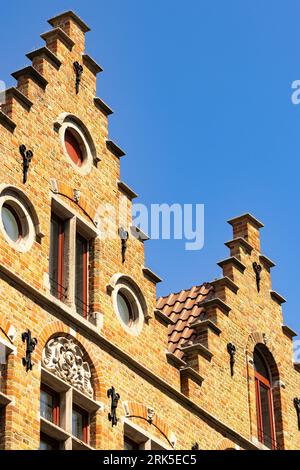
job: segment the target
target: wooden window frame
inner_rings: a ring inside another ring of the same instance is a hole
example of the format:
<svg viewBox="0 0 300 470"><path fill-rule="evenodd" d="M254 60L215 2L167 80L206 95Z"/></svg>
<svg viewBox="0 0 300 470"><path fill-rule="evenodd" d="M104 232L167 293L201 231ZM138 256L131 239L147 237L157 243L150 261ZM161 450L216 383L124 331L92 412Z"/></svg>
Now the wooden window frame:
<svg viewBox="0 0 300 470"><path fill-rule="evenodd" d="M269 417L270 421L271 435L267 437L271 442L271 448L276 450L276 437L274 421L274 408L273 403L272 390L270 380L267 379L255 370L255 388L256 402L257 418L258 436L258 440L265 445L266 438L264 434L263 427L263 413L261 401L260 386L267 390L268 400L268 409Z"/></svg>
<svg viewBox="0 0 300 470"><path fill-rule="evenodd" d="M89 430L90 420L90 416L89 412L88 412L74 403L73 404L72 408L72 412L73 414L73 410L77 412L83 416L83 420L82 437L82 441L87 444L89 444ZM72 434L75 438L79 439L78 437L73 434L73 430L72 429Z"/></svg>
<svg viewBox="0 0 300 470"><path fill-rule="evenodd" d="M59 228L58 239L58 250L57 269L58 273L57 286L57 298L61 301L65 298L65 289L63 286L64 280L64 257L65 231L66 225L65 220L62 219L53 212L51 215L51 225L53 220L57 223Z"/></svg>
<svg viewBox="0 0 300 470"><path fill-rule="evenodd" d="M80 232L76 232L75 251L75 256L77 256L77 238L81 239L84 243L83 264L83 287L82 294L83 292L82 307L82 314L84 318L87 318L88 314L88 297L89 271L88 267L89 259L88 253L89 255L89 240L88 240L83 236L82 236ZM77 266L75 261L75 269L76 271ZM77 275L75 271L75 278L76 280L76 275ZM75 294L76 296L76 292L75 290ZM76 299L75 302L76 304Z"/></svg>
<svg viewBox="0 0 300 470"><path fill-rule="evenodd" d="M60 397L59 393L52 389L48 386L42 383L41 386L41 391L43 391L48 394L52 396L54 405L52 410L53 418L52 423L57 426L60 426Z"/></svg>
<svg viewBox="0 0 300 470"><path fill-rule="evenodd" d="M66 150L69 157L73 162L76 166L80 167L83 165L84 161L84 153L82 150L82 143L78 141L82 139L81 138L78 133L74 130L70 128L67 128L64 135L64 141Z"/></svg>

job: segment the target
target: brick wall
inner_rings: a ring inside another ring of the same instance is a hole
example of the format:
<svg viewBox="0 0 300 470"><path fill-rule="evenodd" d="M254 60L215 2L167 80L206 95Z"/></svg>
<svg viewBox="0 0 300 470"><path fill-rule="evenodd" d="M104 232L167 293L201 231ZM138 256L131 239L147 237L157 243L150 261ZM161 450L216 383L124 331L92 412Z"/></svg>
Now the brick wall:
<svg viewBox="0 0 300 470"><path fill-rule="evenodd" d="M51 205L54 200L60 202L97 230L98 208L105 203L110 204L117 213L121 198L126 197L118 185L120 178L120 155L106 143L109 137L107 110L95 103L96 73L101 70L85 53L85 34L88 28L73 14L67 13L51 21L52 30L43 35L48 50L42 49L30 55L33 69L25 69L17 73L17 90L10 90L0 116L2 167L1 184L18 191L19 198L25 196L38 228L36 240L29 252L21 253L10 246L0 230L0 327L5 332L8 320L18 331L13 342L17 352L10 355L4 372L6 385L3 393L12 400L1 412L6 415L0 433L0 447L7 449L37 449L39 445L40 425L39 410L42 349L51 337L67 335L74 338L83 349L91 368L96 399L103 404L92 424L92 444L99 449L119 449L123 447L124 421L132 422L170 447L176 436L176 449L189 449L197 441L201 449L255 448L257 432L252 357L257 342L265 347L277 368L278 382L274 389L278 444L286 449L300 448L300 437L293 400L299 393L299 373L293 362L291 336L283 326L280 296L271 293L271 262L260 254L259 234L261 224L248 215L232 220L234 240L229 243L230 258L221 263L223 275L232 280L236 287L223 282L215 283L215 295L231 308L228 314L215 304L207 308L206 315L216 323L222 332L218 335L208 332L203 341L212 354L210 359L198 353L192 353L188 363L204 378L201 386L193 375L182 376L180 367L166 358L168 324L155 315L156 295L155 282L144 275L144 243L131 236L128 241L125 264L121 262L121 239L103 239L100 234L94 239L90 253L90 296L92 309L99 314L101 320L96 325L80 317L71 306L65 306L50 296L45 280L49 271ZM113 309L110 282L115 273L127 274L138 285L144 297L149 318L138 336L129 335L121 325ZM95 147L94 161L90 172L83 176L76 171L64 153L57 123L63 112L73 115L87 128ZM21 333L29 328L39 344L33 354L34 369L26 373L22 361L25 346L21 339ZM117 412L121 421L113 428L107 418L110 403L105 393L112 384L122 396ZM18 150L21 143L34 152L26 184L22 183L22 158ZM230 375L227 342L235 343L236 348L234 377ZM75 76L73 64L76 60L84 66L78 95L75 91ZM254 260L262 266L260 292L258 292L253 265ZM154 408L154 421L148 423L145 409ZM79 202L74 197L74 190L81 192ZM132 200L129 196L125 199L130 210Z"/></svg>

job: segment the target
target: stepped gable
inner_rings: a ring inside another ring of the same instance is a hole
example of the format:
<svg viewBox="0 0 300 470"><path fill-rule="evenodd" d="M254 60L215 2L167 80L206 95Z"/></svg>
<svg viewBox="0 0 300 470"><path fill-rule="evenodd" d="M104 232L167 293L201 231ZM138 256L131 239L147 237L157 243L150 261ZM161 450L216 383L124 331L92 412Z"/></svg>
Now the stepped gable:
<svg viewBox="0 0 300 470"><path fill-rule="evenodd" d="M186 290L183 290L177 293L172 293L168 296L159 298L157 304L157 309L161 311L175 323L169 327L168 338L168 350L180 359L184 358L184 352L180 349L183 347L194 343L197 337L196 330L191 325L204 314L204 308L200 305L204 300L208 300L214 296L214 288L208 283L203 283L202 285L196 286Z"/></svg>

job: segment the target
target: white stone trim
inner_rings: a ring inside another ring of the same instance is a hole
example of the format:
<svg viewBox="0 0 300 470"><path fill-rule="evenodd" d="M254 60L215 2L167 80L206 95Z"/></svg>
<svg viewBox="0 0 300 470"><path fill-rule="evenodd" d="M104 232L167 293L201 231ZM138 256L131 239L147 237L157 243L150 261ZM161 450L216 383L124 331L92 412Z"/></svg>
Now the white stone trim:
<svg viewBox="0 0 300 470"><path fill-rule="evenodd" d="M24 253L30 250L35 240L36 234L34 224L29 210L18 195L12 193L6 192L0 196L0 229L7 243L16 251ZM22 236L19 240L15 242L10 238L5 230L4 225L2 219L2 208L5 203L12 208L16 213L19 219L20 223L22 227Z"/></svg>
<svg viewBox="0 0 300 470"><path fill-rule="evenodd" d="M151 450L155 445L156 449L155 450L161 449L170 450L174 450L173 448L162 441L145 430L140 426L133 422L128 418L124 417L122 418L124 425L124 437L127 437L135 442L141 446L141 450Z"/></svg>
<svg viewBox="0 0 300 470"><path fill-rule="evenodd" d="M124 274L118 273L113 275L108 286L107 286L112 298L112 300L114 311L117 316L121 326L127 333L133 336L137 336L141 333L144 323L146 317L147 319L147 306L143 295L139 287L131 277ZM133 311L134 319L133 323L130 327L124 323L119 312L117 300L120 292L125 296Z"/></svg>
<svg viewBox="0 0 300 470"><path fill-rule="evenodd" d="M92 169L94 161L96 158L96 152L94 143L90 134L86 127L78 117L70 113L62 113L56 120L54 123L55 128L58 130L60 140L64 155L69 164L80 174L84 176L88 175ZM73 129L80 137L82 141L81 149L83 153L83 162L80 167L75 164L70 157L66 149L65 142L65 133L67 129Z"/></svg>

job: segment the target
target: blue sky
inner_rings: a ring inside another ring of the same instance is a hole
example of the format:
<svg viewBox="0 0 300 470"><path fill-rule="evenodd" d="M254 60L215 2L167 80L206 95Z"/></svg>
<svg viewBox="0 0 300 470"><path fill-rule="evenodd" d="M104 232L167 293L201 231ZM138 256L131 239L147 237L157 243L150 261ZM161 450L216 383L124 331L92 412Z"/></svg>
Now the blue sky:
<svg viewBox="0 0 300 470"><path fill-rule="evenodd" d="M98 95L114 109L115 113L110 119L110 136L126 150L127 156L122 161L122 179L140 194L140 203L205 203L205 246L200 252L185 251L183 241L153 241L146 244L146 263L165 280L158 289L159 294L166 294L221 276L216 262L227 257L227 249L222 243L232 238L231 227L225 223L227 219L249 211L265 224L262 234L262 251L278 265L272 271L273 288L289 300L284 306L285 323L300 331L298 299L298 272L300 259L299 236L300 229L299 204L300 106L291 104L291 83L300 77L300 6L298 1L261 0L188 0L184 2L176 0L102 0L74 1L54 0L47 2L29 0L25 2L7 2L1 11L2 17L0 33L1 79L9 85L15 83L9 74L27 64L25 53L43 45L39 35L48 29L47 19L65 10L72 9L88 23L92 30L87 36L87 52L105 68L98 78Z"/></svg>

